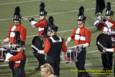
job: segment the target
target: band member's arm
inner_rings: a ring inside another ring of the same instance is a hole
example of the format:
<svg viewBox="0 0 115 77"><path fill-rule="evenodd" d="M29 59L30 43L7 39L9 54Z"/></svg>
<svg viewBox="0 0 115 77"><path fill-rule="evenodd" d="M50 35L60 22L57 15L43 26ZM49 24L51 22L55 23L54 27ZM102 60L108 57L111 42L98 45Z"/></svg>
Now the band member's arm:
<svg viewBox="0 0 115 77"><path fill-rule="evenodd" d="M66 44L66 47L71 40L71 37L68 37L65 44Z"/></svg>
<svg viewBox="0 0 115 77"><path fill-rule="evenodd" d="M32 27L37 27L35 28L42 27L43 27L47 25L47 22L44 20L40 21L42 22L37 22L33 20L31 20L30 23Z"/></svg>
<svg viewBox="0 0 115 77"><path fill-rule="evenodd" d="M51 47L50 42L48 39L45 39L44 42L44 52L47 54L49 51Z"/></svg>
<svg viewBox="0 0 115 77"><path fill-rule="evenodd" d="M63 39L62 46L62 51L65 52L67 51L67 47Z"/></svg>
<svg viewBox="0 0 115 77"><path fill-rule="evenodd" d="M21 52L17 53L14 57L13 55L10 59L9 57L9 61L18 61L23 60L24 56L23 58L23 52Z"/></svg>
<svg viewBox="0 0 115 77"><path fill-rule="evenodd" d="M6 54L6 58L5 61L18 61L23 60L24 56L23 58L23 51L19 51L16 55L13 55L9 53Z"/></svg>
<svg viewBox="0 0 115 77"><path fill-rule="evenodd" d="M75 33L76 29L73 29L71 33L70 37L68 37L65 44L67 45L65 46L67 46L69 42L73 39L74 39L75 35Z"/></svg>
<svg viewBox="0 0 115 77"><path fill-rule="evenodd" d="M46 20L41 20L41 21L35 24L35 26L36 28L41 27L47 26L47 24Z"/></svg>
<svg viewBox="0 0 115 77"><path fill-rule="evenodd" d="M45 39L44 42L44 49L43 50L39 50L39 52L37 53L42 54L47 54L49 51L51 47L50 43L48 39Z"/></svg>
<svg viewBox="0 0 115 77"><path fill-rule="evenodd" d="M26 28L23 28L21 31L21 40L24 44L26 40Z"/></svg>
<svg viewBox="0 0 115 77"><path fill-rule="evenodd" d="M9 42L9 38L7 37L4 39L3 39L2 43L4 43Z"/></svg>

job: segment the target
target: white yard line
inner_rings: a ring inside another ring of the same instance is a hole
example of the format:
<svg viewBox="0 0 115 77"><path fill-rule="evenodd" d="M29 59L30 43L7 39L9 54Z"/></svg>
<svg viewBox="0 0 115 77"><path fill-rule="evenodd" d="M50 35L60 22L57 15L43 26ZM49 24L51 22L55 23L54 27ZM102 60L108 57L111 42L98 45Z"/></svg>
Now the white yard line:
<svg viewBox="0 0 115 77"><path fill-rule="evenodd" d="M12 4L25 3L30 2L41 1L43 0L28 0L30 1L25 1L13 2L4 3L0 3L0 5L8 5ZM78 10L72 10L68 11L64 12L66 11L62 12L49 13L48 15L56 15L69 13L78 12ZM0 19L0 22L3 21L11 20L13 18L2 18L4 19ZM86 11L93 10L96 8L87 8ZM39 15L33 15L31 16L25 16L22 18L26 17L30 17L37 16ZM113 5L111 6L114 7L115 6L115 4L114 6L115 2L112 2ZM84 0L79 0L78 2L82 1L86 1ZM67 0L65 0L65 1L66 1Z"/></svg>
<svg viewBox="0 0 115 77"><path fill-rule="evenodd" d="M20 1L14 2L16 1L12 2L6 2L8 3L3 2L5 3L0 3L0 6L6 5L4 6L8 5L19 4L34 2L44 1L46 0L27 0L25 1ZM79 0L76 2L82 2L86 0L84 0ZM68 0L59 0L62 1L70 1Z"/></svg>
<svg viewBox="0 0 115 77"><path fill-rule="evenodd" d="M78 10L71 10L69 11L58 12L52 13L47 14L49 15L58 15L70 13L78 12ZM28 16L24 16L22 17L25 21L25 18L32 17L37 17L39 15L32 15ZM0 19L0 22L5 21L11 20L13 18L2 18L4 19ZM89 9L90 8L86 9L86 11L93 10L96 8L91 8Z"/></svg>
<svg viewBox="0 0 115 77"><path fill-rule="evenodd" d="M48 15L58 15L70 13L78 12L78 10L68 10L70 11L57 12L52 13L48 13ZM5 21L11 20L13 18L2 18L1 20L0 18L0 22ZM39 14L36 15L24 16L22 18L35 17L39 16L37 15ZM84 10L87 10L85 11L95 10L95 8L88 8ZM111 5L114 7L115 7L115 5Z"/></svg>
<svg viewBox="0 0 115 77"><path fill-rule="evenodd" d="M0 3L0 6L6 5L5 6L7 5L18 4L19 4L32 2L37 2L41 0L26 0L28 1L24 1L12 2L4 3Z"/></svg>
<svg viewBox="0 0 115 77"><path fill-rule="evenodd" d="M47 14L49 15L58 15L62 14L71 13L75 12L77 10L70 10L70 11L58 12L52 13ZM0 22L5 21L11 20L13 18L2 18L4 19L0 19ZM22 18L35 17L39 16L37 15L39 14L36 15L24 16Z"/></svg>
<svg viewBox="0 0 115 77"><path fill-rule="evenodd" d="M60 31L57 33L62 33L69 32L73 29L70 29L66 30ZM37 35L28 35L27 38L31 38ZM94 26L93 26L91 27L86 27L90 29L95 28Z"/></svg>
<svg viewBox="0 0 115 77"><path fill-rule="evenodd" d="M73 29L70 29L66 30L60 31L57 33L62 33L69 32ZM27 38L31 38L37 35L28 35ZM91 27L87 27L90 29L95 28L93 26ZM2 41L1 39L0 42Z"/></svg>

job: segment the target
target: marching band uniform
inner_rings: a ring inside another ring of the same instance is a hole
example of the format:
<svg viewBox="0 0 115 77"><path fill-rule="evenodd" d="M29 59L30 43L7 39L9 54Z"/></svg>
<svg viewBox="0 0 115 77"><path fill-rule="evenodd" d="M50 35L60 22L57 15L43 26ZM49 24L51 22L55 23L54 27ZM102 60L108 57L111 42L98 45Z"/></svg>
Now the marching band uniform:
<svg viewBox="0 0 115 77"><path fill-rule="evenodd" d="M45 36L45 28L47 28L48 23L46 18L47 14L46 10L45 9L45 4L42 2L40 5L40 12L39 16L40 14L39 21L37 23L34 19L34 18L29 19L31 26L37 28L38 30L38 35L42 35Z"/></svg>
<svg viewBox="0 0 115 77"><path fill-rule="evenodd" d="M60 66L59 68L60 64L60 60L61 48L65 53L67 50L67 49L65 45L64 40L60 37L56 35L54 35L50 37L46 39L45 38L44 44L45 48L44 49L46 55L47 53L47 57L46 62L52 65L52 66L54 70L54 74L58 76L59 77Z"/></svg>
<svg viewBox="0 0 115 77"><path fill-rule="evenodd" d="M85 67L86 53L86 46L87 48L90 44L91 38L91 34L90 30L86 28L84 24L85 22L86 16L85 18L84 14L79 14L78 17L78 26L79 24L78 28L74 28L71 33L71 36L67 39L66 44L67 44L72 40L73 40L77 50L79 47L79 50L75 52L79 53L77 55L77 61L75 61L76 66L78 69L78 77L90 77L90 75L86 72L85 71ZM79 10L82 11L80 10L84 10L84 8L82 5ZM80 70L83 70L85 72L80 72Z"/></svg>
<svg viewBox="0 0 115 77"><path fill-rule="evenodd" d="M71 38L74 42L75 46L77 46L81 45L81 49L82 48L80 52L79 51L75 51L79 53L78 54L77 58L78 62L75 63L77 68L79 69L77 70L85 70L85 66L84 68L85 64L86 56L86 49L85 45L88 45L89 46L91 39L91 34L90 30L86 29L88 28L83 27L81 28L77 28L73 29L71 34ZM83 73L80 73L79 71L78 76L78 77L82 77ZM88 77L86 76L85 76L83 77Z"/></svg>
<svg viewBox="0 0 115 77"><path fill-rule="evenodd" d="M26 29L21 23L20 8L18 5L15 9L15 11L13 19L14 24L10 27L8 33L8 37L4 40L2 41L6 42L10 42L8 43L12 46L13 45L17 45L14 47L13 48L14 50L15 48L15 52L12 52L11 48L12 50L12 47L10 47L9 48L8 53L7 51L5 61L8 61L9 62L9 66L12 71L12 73L13 77L18 77L22 76L20 77L25 77L25 69L24 71L26 58L25 53L23 47L25 46L26 36ZM17 47L18 44L20 46L18 47Z"/></svg>
<svg viewBox="0 0 115 77"><path fill-rule="evenodd" d="M44 41L44 50L43 50L46 55L47 55L46 62L47 63L48 63L52 66L54 70L54 74L59 77L60 66L59 68L60 64L60 58L61 50L65 52L67 51L67 48L65 44L64 39L59 36L56 34L57 30L58 26L57 28L54 24L52 25L48 25L49 27L48 28L48 32L47 33L49 37L47 37ZM52 17L48 17L52 19L54 17L50 16Z"/></svg>
<svg viewBox="0 0 115 77"><path fill-rule="evenodd" d="M38 38L42 41L40 42L39 40L39 43L41 43L41 46L36 48L41 49L43 49L43 42L44 38L48 35L46 35L46 31L48 23L46 18L47 14L46 10L45 9L45 5L42 1L41 3L40 6L40 18L38 19L41 19L37 22L33 20L35 19L32 18L29 20L31 25L36 28L38 29L38 36L35 36L33 40L32 39L32 44L34 42L35 38L40 37ZM33 47L32 50L33 48L33 53L35 57L36 57L39 62L39 64L37 68L35 68L35 70L39 70L41 65L43 65L45 62L45 55L37 53L37 52Z"/></svg>
<svg viewBox="0 0 115 77"><path fill-rule="evenodd" d="M25 45L26 37L26 28L24 27L25 26L20 23L16 23L18 24L12 25L9 29L8 33L9 41L10 43L15 44L16 42L15 37L15 33L17 30L20 34L20 38L22 42L22 45Z"/></svg>
<svg viewBox="0 0 115 77"><path fill-rule="evenodd" d="M115 34L114 32L115 28L115 21L112 20L111 16L113 15L113 11L111 9L111 3L109 2L107 2L107 7L106 12L105 16L106 14L106 18L103 19L102 17L100 22L100 20L95 21L98 23L95 23L95 24L99 30L100 30L104 33L108 34L112 39L112 46L115 47L114 41L115 37L114 33ZM113 53L109 52L104 52L106 53L102 53L101 55L103 67L103 70L112 70L113 60Z"/></svg>

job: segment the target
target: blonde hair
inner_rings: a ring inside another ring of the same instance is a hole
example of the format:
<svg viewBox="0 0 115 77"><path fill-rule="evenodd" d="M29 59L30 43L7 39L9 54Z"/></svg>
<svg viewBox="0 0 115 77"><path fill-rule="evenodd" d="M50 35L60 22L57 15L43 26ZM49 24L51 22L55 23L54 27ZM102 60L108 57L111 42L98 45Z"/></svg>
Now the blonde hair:
<svg viewBox="0 0 115 77"><path fill-rule="evenodd" d="M45 64L40 67L41 71L43 68L46 72L46 74L54 74L54 71L51 65L47 63Z"/></svg>

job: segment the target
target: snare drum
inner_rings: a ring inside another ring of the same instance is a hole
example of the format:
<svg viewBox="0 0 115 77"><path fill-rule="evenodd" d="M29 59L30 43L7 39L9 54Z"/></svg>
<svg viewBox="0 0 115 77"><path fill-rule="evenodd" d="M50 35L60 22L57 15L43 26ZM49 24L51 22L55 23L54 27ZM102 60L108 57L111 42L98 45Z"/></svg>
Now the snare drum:
<svg viewBox="0 0 115 77"><path fill-rule="evenodd" d="M0 61L2 61L3 62L5 58L4 52L2 51L0 51Z"/></svg>
<svg viewBox="0 0 115 77"><path fill-rule="evenodd" d="M72 48L70 48L68 49L66 54L67 58L67 61L68 59L71 63L73 61L77 61L77 54L76 47Z"/></svg>

